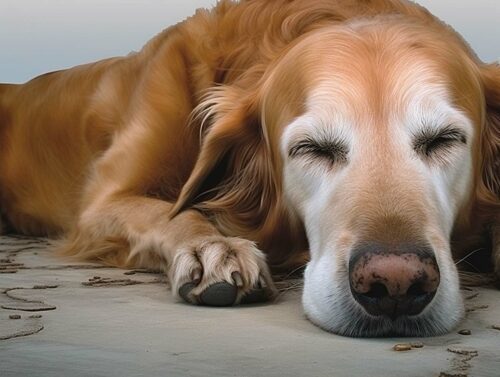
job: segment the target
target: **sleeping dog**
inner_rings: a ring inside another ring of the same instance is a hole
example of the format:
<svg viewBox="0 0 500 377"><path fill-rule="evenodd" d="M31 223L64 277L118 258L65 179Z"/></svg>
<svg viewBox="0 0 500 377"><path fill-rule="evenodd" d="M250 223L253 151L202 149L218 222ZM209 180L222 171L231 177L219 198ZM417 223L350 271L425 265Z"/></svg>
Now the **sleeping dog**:
<svg viewBox="0 0 500 377"><path fill-rule="evenodd" d="M154 37L140 52L43 75L21 85L0 85L0 207L5 224L23 234L60 237L59 253L116 266L161 269L167 273L174 295L194 304L231 305L253 300L256 293L271 299L275 291L269 267L309 252L303 291L304 312L313 323L331 332L350 336L435 335L452 330L464 313L454 258L485 244L491 247L494 271L500 271L500 155L500 65L482 63L458 34L416 4L402 0L222 0L212 10L199 10L194 16Z"/></svg>

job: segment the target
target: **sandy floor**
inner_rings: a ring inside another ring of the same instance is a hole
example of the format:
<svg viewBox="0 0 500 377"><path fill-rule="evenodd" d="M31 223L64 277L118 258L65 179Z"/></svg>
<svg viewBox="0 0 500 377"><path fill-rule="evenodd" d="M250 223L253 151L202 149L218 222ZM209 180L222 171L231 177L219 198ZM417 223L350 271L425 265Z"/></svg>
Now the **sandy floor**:
<svg viewBox="0 0 500 377"><path fill-rule="evenodd" d="M161 275L137 271L129 272L85 264L67 263L50 255L50 246L46 241L0 237L0 376L94 376L218 376L327 376L331 377L354 376L388 377L393 376L500 376L500 330L491 326L500 324L500 291L482 288L464 291L469 312L459 329L471 329L472 335L461 335L456 332L440 337L416 339L353 339L332 335L313 326L303 316L300 303L300 292L288 291L274 304L220 309L188 306L173 300ZM407 342L421 341L424 347L396 353L392 348L396 343Z"/></svg>

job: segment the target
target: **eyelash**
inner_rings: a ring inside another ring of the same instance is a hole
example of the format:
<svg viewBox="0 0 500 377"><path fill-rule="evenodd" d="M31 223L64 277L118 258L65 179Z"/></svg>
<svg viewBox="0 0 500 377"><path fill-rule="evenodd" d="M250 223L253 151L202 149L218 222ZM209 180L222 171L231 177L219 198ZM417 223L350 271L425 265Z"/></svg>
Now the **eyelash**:
<svg viewBox="0 0 500 377"><path fill-rule="evenodd" d="M426 157L432 157L440 149L445 151L457 143L467 144L467 139L463 132L455 128L448 127L441 131L429 130L424 130L417 138L414 144L414 150Z"/></svg>
<svg viewBox="0 0 500 377"><path fill-rule="evenodd" d="M463 132L453 127L449 126L444 129L439 131L433 130L423 130L414 143L414 148L416 152L428 158L434 158L437 151L441 150L446 151L450 149L454 144L458 143L467 144L467 137ZM317 157L328 160L331 164L343 163L347 161L348 149L342 141L335 142L307 139L292 146L289 151L289 157L293 158L303 156Z"/></svg>
<svg viewBox="0 0 500 377"><path fill-rule="evenodd" d="M347 161L347 157L348 151L346 146L341 142L320 141L309 139L300 142L291 147L289 151L289 156L292 158L300 156L308 156L326 159L332 164L342 163Z"/></svg>

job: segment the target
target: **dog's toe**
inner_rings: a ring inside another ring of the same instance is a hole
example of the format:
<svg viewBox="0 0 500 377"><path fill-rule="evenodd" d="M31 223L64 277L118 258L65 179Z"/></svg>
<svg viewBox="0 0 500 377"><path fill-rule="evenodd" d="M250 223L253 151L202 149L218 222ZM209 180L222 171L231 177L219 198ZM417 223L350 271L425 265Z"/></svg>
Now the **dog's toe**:
<svg viewBox="0 0 500 377"><path fill-rule="evenodd" d="M235 286L226 282L220 282L213 284L208 287L197 297L189 294L197 287L195 283L190 282L183 285L179 290L179 296L188 303L193 303L207 306L218 307L225 307L234 305L237 301L238 295L238 288ZM271 299L271 295L266 289L260 288L256 288L245 295L240 299L240 304L253 304L266 302Z"/></svg>
<svg viewBox="0 0 500 377"><path fill-rule="evenodd" d="M254 304L266 302L272 299L272 294L267 290L263 288L259 288L252 291L251 291L244 296L243 296L241 300L241 304Z"/></svg>
<svg viewBox="0 0 500 377"><path fill-rule="evenodd" d="M191 282L190 282L181 286L178 291L179 296L185 301L189 303L194 303L193 300L189 295L192 290L196 287L196 284Z"/></svg>
<svg viewBox="0 0 500 377"><path fill-rule="evenodd" d="M187 302L208 306L220 307L231 306L236 302L238 291L237 287L226 282L220 282L212 284L204 290L198 295L192 295L191 292L196 288L196 284L192 282L183 285L178 292L180 297Z"/></svg>
<svg viewBox="0 0 500 377"><path fill-rule="evenodd" d="M238 291L237 287L226 282L218 282L207 287L200 295L200 301L203 305L220 307L233 305L237 299Z"/></svg>

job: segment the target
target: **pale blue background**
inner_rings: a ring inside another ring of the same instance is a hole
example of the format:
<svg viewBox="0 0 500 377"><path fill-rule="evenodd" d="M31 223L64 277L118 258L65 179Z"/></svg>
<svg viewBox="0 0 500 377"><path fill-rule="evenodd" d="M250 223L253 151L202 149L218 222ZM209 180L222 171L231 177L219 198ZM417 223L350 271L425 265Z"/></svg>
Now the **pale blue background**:
<svg viewBox="0 0 500 377"><path fill-rule="evenodd" d="M112 56L126 54L132 50L137 50L150 38L169 25L177 22L192 14L196 8L213 5L216 0L0 0L0 82L23 82L38 74ZM470 43L483 60L492 61L500 58L500 0L420 0L419 2L457 29Z"/></svg>

